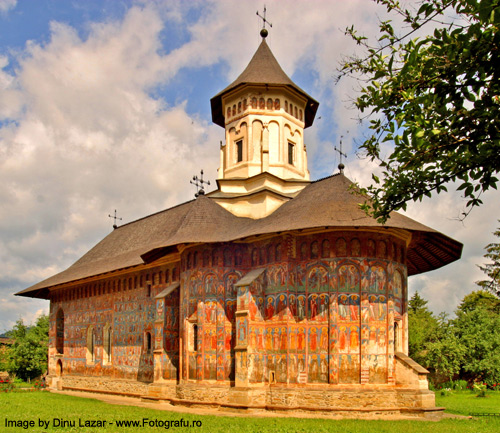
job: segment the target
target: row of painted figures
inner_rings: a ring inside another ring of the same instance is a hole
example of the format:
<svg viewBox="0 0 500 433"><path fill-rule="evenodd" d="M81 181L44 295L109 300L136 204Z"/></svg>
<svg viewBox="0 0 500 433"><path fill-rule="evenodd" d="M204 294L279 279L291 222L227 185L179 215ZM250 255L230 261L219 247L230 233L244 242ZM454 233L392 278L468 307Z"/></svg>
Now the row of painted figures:
<svg viewBox="0 0 500 433"><path fill-rule="evenodd" d="M196 313L201 314L202 321L206 324L222 323L226 321L234 322L236 308L249 311L250 321L282 321L292 318L298 321L306 320L319 322L338 321L358 321L361 317L362 322L375 321L386 321L388 309L393 308L398 314L402 314L402 299L389 297L382 295L372 295L362 296L355 294L346 294L330 295L326 293L305 295L300 295L283 293L255 298L251 295L247 306L243 301L238 306L236 300L232 299L221 300L213 299L208 299L203 302L193 299L189 301L188 318ZM176 320L170 314L167 318L167 326L176 326Z"/></svg>

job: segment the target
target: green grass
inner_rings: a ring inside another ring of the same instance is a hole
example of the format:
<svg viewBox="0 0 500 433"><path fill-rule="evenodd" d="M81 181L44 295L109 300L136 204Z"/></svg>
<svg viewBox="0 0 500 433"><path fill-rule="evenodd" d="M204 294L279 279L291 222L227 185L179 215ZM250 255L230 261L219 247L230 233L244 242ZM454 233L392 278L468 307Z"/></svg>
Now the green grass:
<svg viewBox="0 0 500 433"><path fill-rule="evenodd" d="M441 396L438 390L436 393L436 406L446 407L446 412L462 415L468 415L471 413L500 413L500 392L496 391L487 391L486 397L477 397L475 392L469 391L451 391L451 394L447 396Z"/></svg>
<svg viewBox="0 0 500 433"><path fill-rule="evenodd" d="M143 418L174 421L182 419L186 421L202 421L202 427L180 428L172 428L173 431L238 433L243 432L311 432L376 433L380 432L395 433L413 433L418 432L449 433L474 432L491 433L500 431L500 418L494 417L471 419L444 419L438 422L409 420L394 421L376 420L338 420L283 418L262 418L219 416L206 416L172 412L129 406L112 405L97 400L42 392L32 393L0 393L0 432L5 433L30 432L30 433L55 432L63 433L70 432L93 433L166 432L166 428L154 427L117 427L116 421L129 420L142 422ZM500 393L491 393L488 398L476 398L471 392L457 393L450 396L437 398L437 405L448 407L451 412L466 415L471 411L500 412ZM36 425L27 429L20 427L6 427L5 419L14 420L33 421ZM82 422L99 419L108 421L106 427L78 427L80 418ZM54 417L75 422L76 426L63 428L53 426ZM39 420L50 421L49 429L38 428ZM111 420L114 425L108 425Z"/></svg>

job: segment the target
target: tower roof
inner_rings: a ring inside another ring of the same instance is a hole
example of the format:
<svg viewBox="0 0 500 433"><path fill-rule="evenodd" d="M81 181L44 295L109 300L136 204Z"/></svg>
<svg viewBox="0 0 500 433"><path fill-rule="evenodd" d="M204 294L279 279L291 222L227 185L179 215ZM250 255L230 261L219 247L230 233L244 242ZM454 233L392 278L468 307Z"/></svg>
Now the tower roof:
<svg viewBox="0 0 500 433"><path fill-rule="evenodd" d="M305 114L305 127L311 126L313 122L319 103L293 82L286 74L281 67L271 51L264 38L245 70L228 86L211 99L212 120L216 124L223 127L225 126L223 109L222 108L222 96L237 88L246 85L253 85L285 86L293 89L307 99Z"/></svg>

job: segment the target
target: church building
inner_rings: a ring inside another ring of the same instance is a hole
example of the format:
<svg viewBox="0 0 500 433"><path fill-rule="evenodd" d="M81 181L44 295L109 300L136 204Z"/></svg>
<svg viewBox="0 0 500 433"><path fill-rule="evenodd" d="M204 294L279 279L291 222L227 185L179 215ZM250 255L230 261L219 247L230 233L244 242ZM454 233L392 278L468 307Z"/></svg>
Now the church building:
<svg viewBox="0 0 500 433"><path fill-rule="evenodd" d="M262 41L247 67L236 80L210 100L213 122L225 129L225 143L220 145L220 163L216 190L206 194L201 190L196 199L116 228L68 269L16 294L50 300L49 384L59 389L111 393L179 404L232 408L335 413L412 413L420 416L436 412L434 394L428 390L427 371L408 357L408 277L436 269L460 258L462 244L395 211L383 226L358 208L367 198L353 192L352 182L341 173L311 182L303 130L312 125L319 104L285 74L266 43L267 31L261 31Z"/></svg>

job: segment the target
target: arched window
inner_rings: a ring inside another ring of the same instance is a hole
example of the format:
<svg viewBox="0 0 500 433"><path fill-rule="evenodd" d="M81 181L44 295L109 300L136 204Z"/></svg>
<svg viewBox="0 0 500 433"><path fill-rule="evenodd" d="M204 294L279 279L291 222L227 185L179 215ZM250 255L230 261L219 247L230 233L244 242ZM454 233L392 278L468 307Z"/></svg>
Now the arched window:
<svg viewBox="0 0 500 433"><path fill-rule="evenodd" d="M103 352L104 350L103 359L103 363L104 365L109 364L111 364L112 358L112 329L109 323L107 323L103 329Z"/></svg>
<svg viewBox="0 0 500 433"><path fill-rule="evenodd" d="M268 98L267 103L267 108L268 110L272 110L273 108L273 100L270 98Z"/></svg>
<svg viewBox="0 0 500 433"><path fill-rule="evenodd" d="M242 105L241 101L239 102L238 103L238 113L241 113L242 109Z"/></svg>
<svg viewBox="0 0 500 433"><path fill-rule="evenodd" d="M285 101L285 112L288 112L288 101Z"/></svg>
<svg viewBox="0 0 500 433"><path fill-rule="evenodd" d="M253 97L251 101L251 106L254 110L255 109L257 108L257 98L255 97Z"/></svg>
<svg viewBox="0 0 500 433"><path fill-rule="evenodd" d="M274 108L275 110L279 110L280 108L280 99L276 98L274 102Z"/></svg>
<svg viewBox="0 0 500 433"><path fill-rule="evenodd" d="M209 265L209 252L210 251L206 250L204 251L203 252L203 267L208 267Z"/></svg>
<svg viewBox="0 0 500 433"><path fill-rule="evenodd" d="M215 248L212 252L212 266L214 267L218 266L218 254L216 249Z"/></svg>
<svg viewBox="0 0 500 433"><path fill-rule="evenodd" d="M57 353L62 354L64 353L64 313L62 309L61 308L57 311L56 318L56 349Z"/></svg>
<svg viewBox="0 0 500 433"><path fill-rule="evenodd" d="M265 109L265 100L264 98L260 98L259 101L259 109Z"/></svg>
<svg viewBox="0 0 500 433"><path fill-rule="evenodd" d="M170 271L171 270L167 269L165 271L165 282L167 285L170 281Z"/></svg>
<svg viewBox="0 0 500 433"><path fill-rule="evenodd" d="M152 351L152 337L150 332L146 332L145 335L145 349L146 353L151 353Z"/></svg>
<svg viewBox="0 0 500 433"><path fill-rule="evenodd" d="M193 255L193 267L196 268L198 264L198 253L196 250Z"/></svg>
<svg viewBox="0 0 500 433"><path fill-rule="evenodd" d="M87 328L86 347L86 359L87 363L94 363L95 361L95 340L94 329L92 325L91 325Z"/></svg>
<svg viewBox="0 0 500 433"><path fill-rule="evenodd" d="M245 111L247 108L247 99L245 99L247 98L243 99L243 110Z"/></svg>
<svg viewBox="0 0 500 433"><path fill-rule="evenodd" d="M230 118L231 116L231 107L228 107L227 110L227 117Z"/></svg>
<svg viewBox="0 0 500 433"><path fill-rule="evenodd" d="M232 115L235 116L236 114L236 105L234 104L232 108Z"/></svg>
<svg viewBox="0 0 500 433"><path fill-rule="evenodd" d="M198 351L198 338L199 340L198 331L198 326L199 325L195 324L193 326L193 341L192 343L193 351Z"/></svg>
<svg viewBox="0 0 500 433"><path fill-rule="evenodd" d="M400 328L398 322L394 322L394 351L395 353L401 351L400 348Z"/></svg>
<svg viewBox="0 0 500 433"><path fill-rule="evenodd" d="M299 120L302 121L303 119L303 112L301 108L299 111Z"/></svg>

